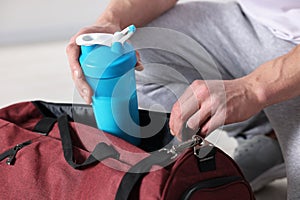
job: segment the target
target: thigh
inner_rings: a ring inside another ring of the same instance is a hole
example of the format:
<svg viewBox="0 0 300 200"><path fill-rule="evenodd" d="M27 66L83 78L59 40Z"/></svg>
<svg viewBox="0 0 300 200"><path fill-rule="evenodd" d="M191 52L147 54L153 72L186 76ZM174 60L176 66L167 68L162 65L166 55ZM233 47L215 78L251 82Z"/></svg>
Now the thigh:
<svg viewBox="0 0 300 200"><path fill-rule="evenodd" d="M206 65L200 64L203 58L210 56L218 67L219 72L222 74L222 78L227 79L240 77L249 73L262 63L286 53L296 45L277 38L266 28L245 15L240 6L235 2L228 2L224 3L218 2L208 2L198 1L194 2L182 3L177 5L172 9L147 25L148 29L144 28L138 31L137 35L134 39L137 46L143 49L150 47L155 50L163 48L166 50L175 54L175 56L161 56L162 52L148 51L144 51L142 56L145 62L162 62L165 64L174 64L186 66L189 64L196 69ZM208 75L205 79L215 78L216 77ZM189 63L182 62L179 60L185 60ZM210 58L204 60L212 62ZM202 48L207 52L204 54Z"/></svg>
<svg viewBox="0 0 300 200"><path fill-rule="evenodd" d="M139 29L132 39L134 45L140 53L142 62L145 68L143 72L137 72L137 78L139 101L140 106L148 109L152 104L160 104L169 112L172 106L190 83L197 79L228 79L233 78L232 76L215 57L211 52L209 48L202 43L199 36L205 37L200 30L204 29L209 20L205 23L201 23L197 18L201 18L198 13L202 13L202 19L205 16L204 9L198 10L200 3L193 2L193 3L180 4L149 24L145 28ZM215 4L209 3L209 7L215 7ZM212 33L206 33L207 36ZM198 24L202 24L201 28ZM205 6L207 3L203 3Z"/></svg>
<svg viewBox="0 0 300 200"><path fill-rule="evenodd" d="M280 144L286 164L286 168L289 187L288 188L288 199L299 199L300 197L299 187L300 183L300 170L299 172L300 165L300 161L299 157L300 153L300 97L298 97L288 101L277 104L264 109L274 129Z"/></svg>
<svg viewBox="0 0 300 200"><path fill-rule="evenodd" d="M200 79L232 79L243 76L249 73L262 63L288 52L294 45L290 43L274 37L270 31L246 16L243 12L238 4L234 2L225 3L213 2L204 2L198 1L179 4L169 11L150 23L144 28L139 29L132 39L135 47L139 50L145 70L141 72L137 72L137 77L139 105L142 107L147 108L154 104L161 105L165 110L170 111L174 103L193 80Z"/></svg>

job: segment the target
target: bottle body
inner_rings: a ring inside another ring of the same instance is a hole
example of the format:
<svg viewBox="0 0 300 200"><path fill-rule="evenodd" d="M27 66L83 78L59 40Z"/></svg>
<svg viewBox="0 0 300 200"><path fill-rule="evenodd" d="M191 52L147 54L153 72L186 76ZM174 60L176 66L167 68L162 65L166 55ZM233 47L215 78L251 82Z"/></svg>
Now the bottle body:
<svg viewBox="0 0 300 200"><path fill-rule="evenodd" d="M84 52L80 58L80 62L87 81L93 90L94 92L92 99L92 105L98 128L102 130L124 139L137 146L140 142L139 118L138 109L138 104L136 90L135 72L134 69L136 62L136 56L132 46L127 43L125 43L121 51L114 51L109 47L100 45L96 45L93 47L89 47L88 51L82 47L82 52Z"/></svg>

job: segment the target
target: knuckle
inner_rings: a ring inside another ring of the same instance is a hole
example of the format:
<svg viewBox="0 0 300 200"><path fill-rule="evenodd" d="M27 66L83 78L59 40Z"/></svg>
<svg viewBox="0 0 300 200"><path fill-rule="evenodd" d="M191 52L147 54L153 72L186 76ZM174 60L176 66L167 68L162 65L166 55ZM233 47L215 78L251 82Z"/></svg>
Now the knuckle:
<svg viewBox="0 0 300 200"><path fill-rule="evenodd" d="M180 103L178 102L176 102L173 107L172 112L173 116L177 119L181 119L180 120L182 119L182 115Z"/></svg>
<svg viewBox="0 0 300 200"><path fill-rule="evenodd" d="M75 46L78 46L74 43L72 42L68 44L66 48L66 52L69 53L73 50Z"/></svg>
<svg viewBox="0 0 300 200"><path fill-rule="evenodd" d="M194 80L191 85L192 88L197 88L200 84L201 86L201 82L203 81L199 80Z"/></svg>
<svg viewBox="0 0 300 200"><path fill-rule="evenodd" d="M210 96L208 103L209 106L211 107L215 107L220 106L220 99L213 96Z"/></svg>
<svg viewBox="0 0 300 200"><path fill-rule="evenodd" d="M196 98L199 99L203 99L203 97L208 97L209 95L209 91L207 86L203 80L195 80L191 85L191 87Z"/></svg>

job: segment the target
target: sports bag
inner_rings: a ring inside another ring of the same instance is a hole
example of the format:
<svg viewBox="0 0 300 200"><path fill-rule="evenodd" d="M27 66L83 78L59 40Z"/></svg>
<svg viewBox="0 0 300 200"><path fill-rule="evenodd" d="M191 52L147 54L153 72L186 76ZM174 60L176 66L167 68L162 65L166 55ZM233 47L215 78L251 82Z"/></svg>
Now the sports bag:
<svg viewBox="0 0 300 200"><path fill-rule="evenodd" d="M121 139L97 129L92 108L86 105L58 104L39 101L19 103L0 109L0 199L101 199L106 200L115 199L119 200L132 199L152 200L156 199L167 200L185 199L215 200L219 199L226 200L239 199L248 200L255 199L252 191L235 162L221 150L196 136L185 142L177 144L172 143L173 139L169 132L168 123L169 114L140 110L141 133L146 135L142 140L142 144L138 147L132 145Z"/></svg>

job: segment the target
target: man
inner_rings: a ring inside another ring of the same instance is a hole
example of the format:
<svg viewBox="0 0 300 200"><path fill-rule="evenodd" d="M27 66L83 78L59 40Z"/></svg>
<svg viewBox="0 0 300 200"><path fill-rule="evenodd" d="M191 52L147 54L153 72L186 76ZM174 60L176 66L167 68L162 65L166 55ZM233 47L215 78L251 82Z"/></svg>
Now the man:
<svg viewBox="0 0 300 200"><path fill-rule="evenodd" d="M105 11L98 19L94 25L81 30L72 38L67 48L67 52L71 69L76 87L87 103L91 103L92 92L85 80L78 62L80 51L79 47L75 45L75 39L79 34L95 32L105 32L112 33L122 29L129 25L166 28L173 31L165 33L165 29L161 29L158 36L149 29L143 30L131 41L138 47L142 63L145 69L141 72L137 72L138 93L140 106L148 108L154 103L162 104L166 110L171 110L170 126L172 133L180 139L182 130L186 126L194 130L200 130L202 136L225 124L230 124L223 128L233 135L258 134L264 134L269 136L255 136L242 142L237 149L235 157L254 189L258 189L269 181L282 176L284 169L283 159L277 141L273 139L275 132L282 150L285 161L288 183L288 199L300 199L300 193L297 188L300 183L300 174L298 170L300 163L300 126L299 119L300 111L300 44L300 25L296 20L300 18L300 4L298 0L242 0L238 3L192 2L175 5L177 0L111 0ZM196 56L201 60L198 64L192 61ZM142 69L140 62L136 69ZM268 179L263 178L267 174ZM206 69L215 69L210 71Z"/></svg>

